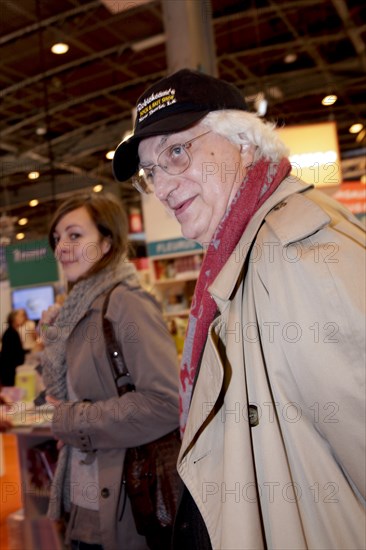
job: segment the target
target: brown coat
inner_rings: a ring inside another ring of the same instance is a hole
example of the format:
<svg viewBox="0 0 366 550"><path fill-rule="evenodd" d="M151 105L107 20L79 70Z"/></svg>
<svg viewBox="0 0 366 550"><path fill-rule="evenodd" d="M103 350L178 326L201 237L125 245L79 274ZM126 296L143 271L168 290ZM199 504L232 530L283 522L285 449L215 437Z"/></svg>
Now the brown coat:
<svg viewBox="0 0 366 550"><path fill-rule="evenodd" d="M111 297L106 315L113 323L116 334L123 349L125 360L137 390L118 397L110 366L107 358L101 326L101 312L104 296L97 298L88 313L76 326L69 339L66 358L70 382L80 401L64 403L57 409L53 424L54 434L68 444L86 451L96 450L99 480L99 517L104 549L109 550L127 548L134 550L146 549L145 539L137 535L128 505L122 519L119 520L122 504L121 483L125 449L151 441L178 427L178 371L176 350L156 302L145 292L138 288L130 289L122 285L115 289ZM80 400L90 400L89 404Z"/></svg>

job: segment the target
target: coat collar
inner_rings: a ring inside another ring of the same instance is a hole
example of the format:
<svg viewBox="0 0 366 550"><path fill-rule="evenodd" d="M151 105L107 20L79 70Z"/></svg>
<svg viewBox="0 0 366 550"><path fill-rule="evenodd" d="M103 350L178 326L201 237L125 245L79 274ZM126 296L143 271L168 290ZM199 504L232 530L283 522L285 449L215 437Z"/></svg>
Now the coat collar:
<svg viewBox="0 0 366 550"><path fill-rule="evenodd" d="M285 199L296 193L302 193L314 186L308 185L292 175L286 178L269 198L258 210L252 218L235 249L215 280L208 289L217 304L218 308L222 312L227 302L230 298L237 283L244 264L256 235L268 213L273 209L281 205Z"/></svg>

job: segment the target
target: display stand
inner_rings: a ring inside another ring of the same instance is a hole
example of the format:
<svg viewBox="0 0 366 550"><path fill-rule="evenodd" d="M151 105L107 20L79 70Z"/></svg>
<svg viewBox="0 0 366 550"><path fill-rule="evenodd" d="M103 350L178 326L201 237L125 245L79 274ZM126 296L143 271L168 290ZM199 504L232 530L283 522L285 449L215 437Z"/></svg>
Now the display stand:
<svg viewBox="0 0 366 550"><path fill-rule="evenodd" d="M56 523L46 517L50 495L49 488L49 482L42 486L36 481L42 477L36 472L32 471L32 464L30 460L30 451L36 447L50 441L55 442L50 429L51 412L50 407L44 408L31 408L29 403L23 403L19 402L1 410L2 418L11 422L14 426L9 432L16 437L20 477L22 502L23 509L9 516L7 520L9 547L13 550L63 550L64 546Z"/></svg>
<svg viewBox="0 0 366 550"><path fill-rule="evenodd" d="M50 428L30 427L24 428L17 428L11 431L17 437L18 458L19 462L23 510L19 518L8 518L8 533L11 548L15 548L31 550L63 550L64 546L57 525L46 516L49 500L49 487L37 487L34 483L32 473L29 468L29 450L38 445L53 439Z"/></svg>
<svg viewBox="0 0 366 550"><path fill-rule="evenodd" d="M155 295L162 305L164 315L166 319L177 317L187 317L189 313L193 294L202 261L202 251L198 250L176 253L150 257L152 269L152 287Z"/></svg>
<svg viewBox="0 0 366 550"><path fill-rule="evenodd" d="M4 475L5 471L4 456L4 451L3 438L1 434L0 435L0 477Z"/></svg>
<svg viewBox="0 0 366 550"><path fill-rule="evenodd" d="M29 469L29 460L28 456L29 450L40 444L52 439L52 435L49 428L39 428L19 429L12 430L17 439L18 454L21 482L22 500L25 517L31 519L46 515L49 501L49 489L44 487L37 487L32 480L32 474Z"/></svg>

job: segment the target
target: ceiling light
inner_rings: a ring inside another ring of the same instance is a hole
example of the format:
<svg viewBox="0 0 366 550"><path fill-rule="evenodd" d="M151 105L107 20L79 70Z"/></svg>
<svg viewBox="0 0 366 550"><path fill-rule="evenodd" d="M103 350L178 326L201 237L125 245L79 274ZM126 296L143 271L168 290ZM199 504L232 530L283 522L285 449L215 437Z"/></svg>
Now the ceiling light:
<svg viewBox="0 0 366 550"><path fill-rule="evenodd" d="M29 204L30 207L34 207L38 205L39 203L40 202L36 199L34 199L30 201Z"/></svg>
<svg viewBox="0 0 366 550"><path fill-rule="evenodd" d="M93 188L93 192L98 193L102 191L103 189L103 185L99 184L95 185Z"/></svg>
<svg viewBox="0 0 366 550"><path fill-rule="evenodd" d="M366 129L364 128L363 130L359 132L356 138L356 142L359 143L360 143L365 139L366 135Z"/></svg>
<svg viewBox="0 0 366 550"><path fill-rule="evenodd" d="M24 217L25 218L21 218L18 220L18 224L21 226L23 226L27 224L28 223L28 219Z"/></svg>
<svg viewBox="0 0 366 550"><path fill-rule="evenodd" d="M34 180L38 178L39 178L40 174L40 172L38 171L32 171L28 173L28 178L32 180Z"/></svg>
<svg viewBox="0 0 366 550"><path fill-rule="evenodd" d="M106 157L108 160L112 160L114 156L114 151L112 150L110 151L108 151L105 156L106 156Z"/></svg>
<svg viewBox="0 0 366 550"><path fill-rule="evenodd" d="M16 239L19 240L23 240L25 238L25 234L21 232L16 234Z"/></svg>
<svg viewBox="0 0 366 550"><path fill-rule="evenodd" d="M338 99L336 95L335 94L331 94L326 96L322 99L322 105L327 106L333 105L337 100Z"/></svg>
<svg viewBox="0 0 366 550"><path fill-rule="evenodd" d="M268 103L263 92L259 92L256 97L254 104L256 111L259 116L263 116L266 114L267 110Z"/></svg>
<svg viewBox="0 0 366 550"><path fill-rule="evenodd" d="M275 99L282 99L284 96L283 91L277 86L270 86L272 87L267 88L267 94L271 97Z"/></svg>
<svg viewBox="0 0 366 550"><path fill-rule="evenodd" d="M51 48L52 53L53 53L57 55L65 54L69 49L69 48L68 44L59 42L61 43L55 43Z"/></svg>
<svg viewBox="0 0 366 550"><path fill-rule="evenodd" d="M115 14L133 9L139 6L150 2L152 0L135 0L132 2L118 2L115 0L101 0L101 1L110 12Z"/></svg>
<svg viewBox="0 0 366 550"><path fill-rule="evenodd" d="M38 127L37 126L36 133L37 135L42 136L40 135L45 135L46 133L46 128L42 126Z"/></svg>
<svg viewBox="0 0 366 550"><path fill-rule="evenodd" d="M284 57L284 61L286 64L290 64L296 61L297 59L297 54L293 53L289 53Z"/></svg>
<svg viewBox="0 0 366 550"><path fill-rule="evenodd" d="M363 124L359 123L355 123L349 128L349 132L353 134L359 133L363 128Z"/></svg>

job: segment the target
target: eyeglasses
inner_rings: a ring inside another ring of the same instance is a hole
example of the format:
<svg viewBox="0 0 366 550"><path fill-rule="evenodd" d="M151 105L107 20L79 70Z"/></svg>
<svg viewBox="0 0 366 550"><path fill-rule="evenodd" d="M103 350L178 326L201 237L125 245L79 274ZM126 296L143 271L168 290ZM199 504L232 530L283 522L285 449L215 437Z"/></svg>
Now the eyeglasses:
<svg viewBox="0 0 366 550"><path fill-rule="evenodd" d="M208 131L199 135L184 143L177 143L169 146L159 153L157 160L157 163L146 167L141 166L138 175L133 180L132 184L141 194L150 194L154 192L154 179L157 166L170 175L179 175L186 171L190 166L192 162L192 158L189 150L193 142L211 132L211 130Z"/></svg>

